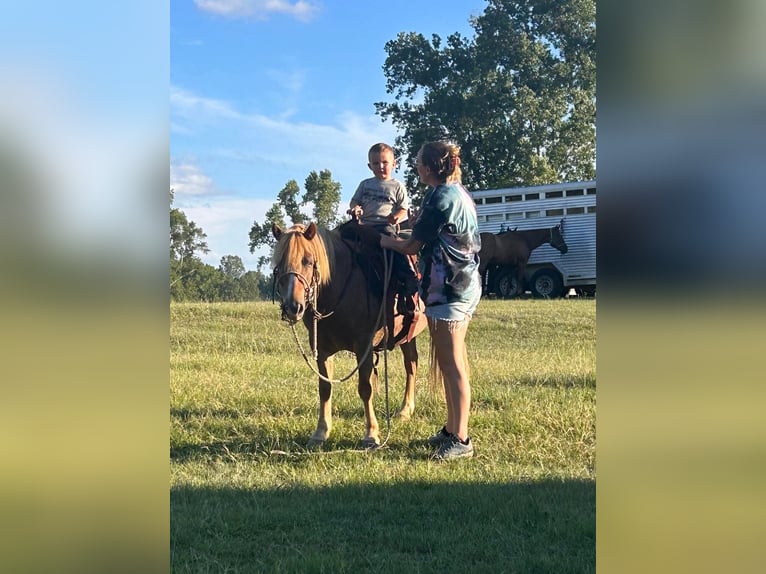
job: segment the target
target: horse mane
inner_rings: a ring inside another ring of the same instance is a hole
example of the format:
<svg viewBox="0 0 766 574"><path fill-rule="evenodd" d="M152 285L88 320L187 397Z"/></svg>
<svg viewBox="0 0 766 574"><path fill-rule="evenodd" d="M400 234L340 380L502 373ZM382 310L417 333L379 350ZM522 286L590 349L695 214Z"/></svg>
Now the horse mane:
<svg viewBox="0 0 766 574"><path fill-rule="evenodd" d="M305 225L301 224L295 224L283 233L275 246L272 258L272 267L284 269L300 269L303 265L303 257L306 252L311 254L319 271L319 286L329 283L334 262L334 251L328 251L327 246L332 244L333 238L330 230L317 226L317 233L311 241L304 237Z"/></svg>

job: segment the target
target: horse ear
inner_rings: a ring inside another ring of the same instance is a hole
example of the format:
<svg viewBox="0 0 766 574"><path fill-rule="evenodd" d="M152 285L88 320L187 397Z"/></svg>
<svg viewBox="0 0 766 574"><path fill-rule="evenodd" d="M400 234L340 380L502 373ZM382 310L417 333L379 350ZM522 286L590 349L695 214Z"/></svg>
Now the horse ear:
<svg viewBox="0 0 766 574"><path fill-rule="evenodd" d="M315 223L311 222L306 229L303 234L305 238L309 241L313 239L317 232L317 228Z"/></svg>
<svg viewBox="0 0 766 574"><path fill-rule="evenodd" d="M283 234L283 230L276 223L272 223L272 234L277 241L281 236Z"/></svg>

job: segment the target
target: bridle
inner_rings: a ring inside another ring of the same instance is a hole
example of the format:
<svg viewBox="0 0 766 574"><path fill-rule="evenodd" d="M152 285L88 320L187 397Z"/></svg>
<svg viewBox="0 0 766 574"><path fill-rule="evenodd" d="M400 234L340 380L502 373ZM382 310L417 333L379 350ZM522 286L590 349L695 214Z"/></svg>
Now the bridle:
<svg viewBox="0 0 766 574"><path fill-rule="evenodd" d="M316 316L316 303L320 276L318 264L315 262L312 266L312 273L310 281L301 272L289 270L279 274L279 268L274 269L273 279L272 302L275 302L276 296L279 292L279 284L284 277L292 275L303 285L305 294L304 297L307 311L310 307ZM282 314L281 319L285 321L290 322L285 315L285 307L283 303L282 308ZM331 313L324 316L329 316Z"/></svg>

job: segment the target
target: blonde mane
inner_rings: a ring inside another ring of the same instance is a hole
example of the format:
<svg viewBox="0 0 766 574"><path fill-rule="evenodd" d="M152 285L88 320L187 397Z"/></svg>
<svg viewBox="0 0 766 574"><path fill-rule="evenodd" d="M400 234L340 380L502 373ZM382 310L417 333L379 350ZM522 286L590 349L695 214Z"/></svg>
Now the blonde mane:
<svg viewBox="0 0 766 574"><path fill-rule="evenodd" d="M331 232L323 228L317 227L317 233L312 240L306 239L303 234L306 228L304 224L297 224L284 231L276 245L272 257L272 267L275 269L279 268L282 272L302 269L304 253L311 253L319 272L319 286L325 285L330 281L332 268L334 263L332 252L325 247L332 242Z"/></svg>

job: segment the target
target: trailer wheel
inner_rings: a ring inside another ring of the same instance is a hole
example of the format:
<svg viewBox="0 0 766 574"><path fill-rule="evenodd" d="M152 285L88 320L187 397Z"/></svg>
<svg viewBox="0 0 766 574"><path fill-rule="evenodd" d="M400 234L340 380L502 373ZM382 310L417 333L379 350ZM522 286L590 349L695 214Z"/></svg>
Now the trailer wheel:
<svg viewBox="0 0 766 574"><path fill-rule="evenodd" d="M506 299L518 296L518 283L515 268L498 270L495 282L495 292L501 297Z"/></svg>
<svg viewBox="0 0 766 574"><path fill-rule="evenodd" d="M549 268L544 268L537 271L533 276L531 282L531 290L534 297L550 299L563 297L563 282L561 277L557 271Z"/></svg>

